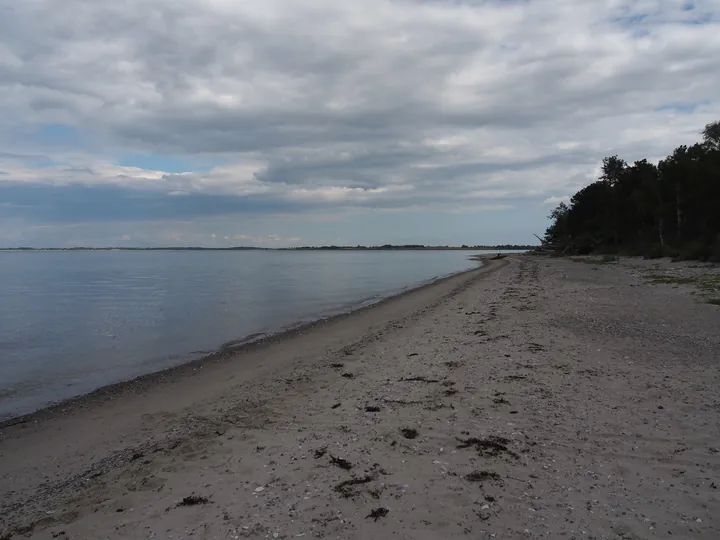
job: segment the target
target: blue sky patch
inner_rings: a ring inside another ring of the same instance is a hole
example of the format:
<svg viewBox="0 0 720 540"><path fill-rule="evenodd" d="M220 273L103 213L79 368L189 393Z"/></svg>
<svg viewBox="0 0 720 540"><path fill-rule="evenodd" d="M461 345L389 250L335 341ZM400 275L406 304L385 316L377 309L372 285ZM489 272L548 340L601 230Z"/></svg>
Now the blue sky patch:
<svg viewBox="0 0 720 540"><path fill-rule="evenodd" d="M680 102L676 103L670 103L657 108L656 111L672 111L687 114L693 113L697 107L703 104L703 102L699 103L687 103Z"/></svg>
<svg viewBox="0 0 720 540"><path fill-rule="evenodd" d="M202 171L208 171L219 164L216 159L213 163L209 163L188 158L177 156L153 154L129 154L121 156L116 163L121 166L136 167L141 169L162 171L166 172L175 173Z"/></svg>

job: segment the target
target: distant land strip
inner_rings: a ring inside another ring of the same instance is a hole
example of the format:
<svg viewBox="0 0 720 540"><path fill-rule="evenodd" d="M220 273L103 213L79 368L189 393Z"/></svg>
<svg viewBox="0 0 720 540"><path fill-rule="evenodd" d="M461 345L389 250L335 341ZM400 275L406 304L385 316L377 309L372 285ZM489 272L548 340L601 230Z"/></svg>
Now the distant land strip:
<svg viewBox="0 0 720 540"><path fill-rule="evenodd" d="M470 246L466 245L458 246L395 245L394 245L387 244L380 246L333 246L311 246L280 248L250 247L246 246L224 247L83 247L49 248L20 247L0 248L0 251L237 251L248 250L271 251L319 251L330 250L357 251L412 250L468 250L505 251L510 250L525 251L535 249L537 245L502 245L486 246L480 245Z"/></svg>

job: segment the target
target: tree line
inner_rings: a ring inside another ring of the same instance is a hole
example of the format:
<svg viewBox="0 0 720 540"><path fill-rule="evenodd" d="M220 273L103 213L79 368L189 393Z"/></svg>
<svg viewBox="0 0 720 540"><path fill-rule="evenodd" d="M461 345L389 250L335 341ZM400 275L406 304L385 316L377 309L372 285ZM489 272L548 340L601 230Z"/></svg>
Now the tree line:
<svg viewBox="0 0 720 540"><path fill-rule="evenodd" d="M566 254L608 253L656 257L667 256L683 259L720 261L720 121L708 124L702 132L703 141L690 146L680 146L656 165L644 159L630 165L616 155L603 159L601 178L575 193L568 204L562 203L548 216L552 221L546 232L544 240L545 246Z"/></svg>
<svg viewBox="0 0 720 540"><path fill-rule="evenodd" d="M538 247L535 245L513 245L509 244L501 245L476 245L472 246L463 244L462 246L445 246L416 244L398 245L387 244L376 246L365 246L363 245L349 246L344 245L340 246L335 245L323 246L307 246L288 248L295 251L312 250L320 251L331 250L345 250L349 251L366 250L370 251L385 250L471 250L502 251L506 250L529 251Z"/></svg>

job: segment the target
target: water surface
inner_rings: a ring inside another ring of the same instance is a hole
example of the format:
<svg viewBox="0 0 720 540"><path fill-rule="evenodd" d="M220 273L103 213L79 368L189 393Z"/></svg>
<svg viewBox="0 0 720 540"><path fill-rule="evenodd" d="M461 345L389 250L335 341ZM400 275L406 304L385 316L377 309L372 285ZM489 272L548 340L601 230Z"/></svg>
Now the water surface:
<svg viewBox="0 0 720 540"><path fill-rule="evenodd" d="M392 252L338 251L117 251L37 252L0 252L0 419L29 412L56 401L89 392L99 387L170 367L206 354L226 343L254 334L275 332L289 326L338 313L436 278L477 266L467 251L402 251Z"/></svg>

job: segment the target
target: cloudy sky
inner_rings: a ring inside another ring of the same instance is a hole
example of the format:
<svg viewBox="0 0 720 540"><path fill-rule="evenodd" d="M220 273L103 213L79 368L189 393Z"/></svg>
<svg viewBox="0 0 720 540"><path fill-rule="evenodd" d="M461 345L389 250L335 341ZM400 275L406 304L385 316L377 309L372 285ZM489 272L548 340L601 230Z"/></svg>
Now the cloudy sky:
<svg viewBox="0 0 720 540"><path fill-rule="evenodd" d="M551 206L595 178L603 156L617 154L626 159L659 159L678 145L695 143L704 124L720 118L720 0L0 0L0 246L136 245L258 245L416 243L439 244L533 242L532 233L543 233Z"/></svg>

